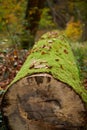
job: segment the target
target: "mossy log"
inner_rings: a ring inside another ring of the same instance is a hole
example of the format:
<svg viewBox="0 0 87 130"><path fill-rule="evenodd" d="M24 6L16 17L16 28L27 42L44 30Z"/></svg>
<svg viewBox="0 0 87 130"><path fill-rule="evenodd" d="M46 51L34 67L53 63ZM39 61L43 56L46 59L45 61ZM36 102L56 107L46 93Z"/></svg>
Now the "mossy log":
<svg viewBox="0 0 87 130"><path fill-rule="evenodd" d="M2 104L2 111L4 120L8 130L59 130L65 129L68 130L78 130L78 129L86 127L87 119L86 115L87 97L87 92L83 86L81 84L79 76L79 72L77 68L74 56L71 49L68 41L65 36L61 35L59 35L57 31L53 31L47 33L42 36L40 40L36 43L27 59L19 72L13 81L8 87L3 97Z"/></svg>

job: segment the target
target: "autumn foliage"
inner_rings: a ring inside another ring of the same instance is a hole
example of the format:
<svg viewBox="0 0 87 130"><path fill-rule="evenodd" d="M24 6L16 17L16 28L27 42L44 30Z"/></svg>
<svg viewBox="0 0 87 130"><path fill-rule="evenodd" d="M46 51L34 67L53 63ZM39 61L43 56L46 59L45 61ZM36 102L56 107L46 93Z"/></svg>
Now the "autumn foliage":
<svg viewBox="0 0 87 130"><path fill-rule="evenodd" d="M25 50L11 50L8 52L0 52L0 90L5 90L7 86L13 79L21 67L25 60L27 56L28 52Z"/></svg>
<svg viewBox="0 0 87 130"><path fill-rule="evenodd" d="M65 31L66 35L72 40L75 41L80 39L82 34L82 26L80 21L74 22L72 21L68 23Z"/></svg>

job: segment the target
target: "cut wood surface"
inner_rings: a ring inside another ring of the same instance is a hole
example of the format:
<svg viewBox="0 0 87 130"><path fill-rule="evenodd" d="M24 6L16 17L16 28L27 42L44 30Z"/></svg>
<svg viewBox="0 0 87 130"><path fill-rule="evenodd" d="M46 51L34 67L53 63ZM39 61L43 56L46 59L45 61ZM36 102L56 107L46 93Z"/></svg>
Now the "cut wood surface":
<svg viewBox="0 0 87 130"><path fill-rule="evenodd" d="M63 129L78 130L83 128L86 127L87 121L87 113L86 115L87 107L86 109L87 103L87 91L82 85L79 77L79 73L78 69L76 65L75 59L70 46L68 42L68 40L66 40L65 36L61 35L56 31L52 31L54 32L49 32L41 37L41 39L36 43L27 59L19 72L13 81L8 87L3 97L2 104L2 111L4 120L8 130L52 130Z"/></svg>
<svg viewBox="0 0 87 130"><path fill-rule="evenodd" d="M3 102L3 112L7 127L8 127L8 130L20 130L18 129L27 130L46 130L54 128L69 128L84 126L85 122L85 110L84 105L80 98L70 87L63 83L53 78L51 75L47 74L38 74L30 76L29 76L22 79L16 83L10 88L9 88L4 97Z"/></svg>

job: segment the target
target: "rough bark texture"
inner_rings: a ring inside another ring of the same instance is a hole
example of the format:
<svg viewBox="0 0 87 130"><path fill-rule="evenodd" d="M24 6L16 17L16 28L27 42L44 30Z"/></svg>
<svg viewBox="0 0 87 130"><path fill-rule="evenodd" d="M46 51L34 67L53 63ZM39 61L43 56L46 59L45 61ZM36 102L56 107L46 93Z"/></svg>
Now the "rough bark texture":
<svg viewBox="0 0 87 130"><path fill-rule="evenodd" d="M54 31L46 34L42 36L40 40L36 43L27 59L19 72L13 81L8 88L6 92L3 97L2 104L2 111L5 123L8 129L9 130L47 130L68 129L77 130L82 129L86 127L87 119L86 111L87 101L87 92L81 84L79 77L79 72L76 65L74 57L69 44L65 37L66 36L59 35L58 31Z"/></svg>
<svg viewBox="0 0 87 130"><path fill-rule="evenodd" d="M31 34L33 34L35 36L37 30L41 15L42 10L44 6L44 4L46 0L34 0L36 1L32 0L28 0L28 2L27 6L25 19L27 20L29 25L28 26L29 31L30 29Z"/></svg>
<svg viewBox="0 0 87 130"><path fill-rule="evenodd" d="M8 90L4 96L3 101L3 113L5 121L6 127L7 125L8 130L49 130L53 129L52 130L60 128L60 129L65 128L71 129L76 128L78 128L85 125L85 119L86 121L85 114L85 108L83 103L78 95L67 85L53 78L51 75L47 74L37 74L35 75L29 76L22 79L16 83L12 85L12 87L8 89Z"/></svg>
<svg viewBox="0 0 87 130"><path fill-rule="evenodd" d="M27 48L25 49L29 48L32 48L34 44L36 32L37 32L40 19L41 18L42 10L44 6L44 4L46 0L28 0L27 6L25 14L25 22L26 22L28 23L24 25L24 30L23 34L21 38L21 44L24 49Z"/></svg>

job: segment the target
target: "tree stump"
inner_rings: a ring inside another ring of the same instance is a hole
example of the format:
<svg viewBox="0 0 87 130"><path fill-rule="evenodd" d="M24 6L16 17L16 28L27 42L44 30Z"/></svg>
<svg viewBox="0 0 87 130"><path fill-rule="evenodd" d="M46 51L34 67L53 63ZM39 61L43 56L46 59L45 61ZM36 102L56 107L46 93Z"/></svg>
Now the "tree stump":
<svg viewBox="0 0 87 130"><path fill-rule="evenodd" d="M44 35L39 42L35 45L20 71L19 72L13 81L8 88L3 97L2 104L2 111L5 124L6 124L7 130L61 130L74 130L82 129L87 126L86 125L87 121L86 113L87 97L87 92L84 88L80 83L79 74L78 75L78 70L74 61L73 53L71 52L70 47L64 39L59 36L57 32L51 32ZM65 41L63 45L63 42L60 41Z"/></svg>

